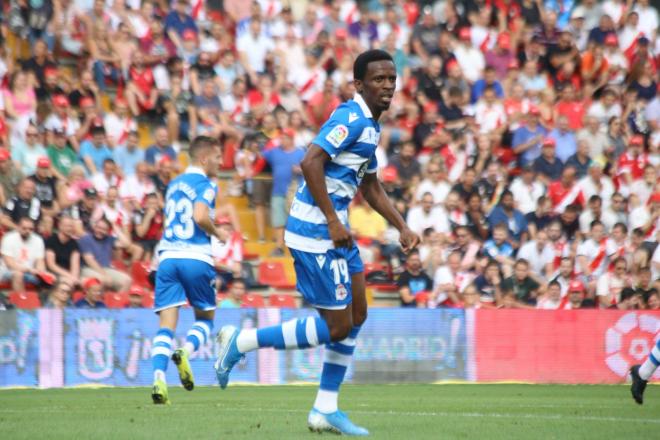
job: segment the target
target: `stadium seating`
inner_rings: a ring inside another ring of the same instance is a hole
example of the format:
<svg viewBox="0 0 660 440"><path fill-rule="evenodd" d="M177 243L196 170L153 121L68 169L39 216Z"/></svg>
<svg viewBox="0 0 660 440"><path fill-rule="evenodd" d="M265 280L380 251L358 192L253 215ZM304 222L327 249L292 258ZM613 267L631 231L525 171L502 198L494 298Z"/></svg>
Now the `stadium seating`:
<svg viewBox="0 0 660 440"><path fill-rule="evenodd" d="M149 276L150 262L134 262L131 267L131 274L134 283L144 288L151 289L152 287L149 281Z"/></svg>
<svg viewBox="0 0 660 440"><path fill-rule="evenodd" d="M274 294L269 296L269 306L277 308L297 308L296 300L293 296L285 294Z"/></svg>
<svg viewBox="0 0 660 440"><path fill-rule="evenodd" d="M26 291L24 292L11 292L9 295L9 302L18 308L23 309L35 309L41 307L41 302L37 293L33 291Z"/></svg>
<svg viewBox="0 0 660 440"><path fill-rule="evenodd" d="M258 282L269 287L287 290L295 290L295 284L288 280L283 262L278 260L271 260L269 261L264 261L259 264L258 273Z"/></svg>
<svg viewBox="0 0 660 440"><path fill-rule="evenodd" d="M153 308L154 304L154 292L149 290L143 296L142 304L144 308Z"/></svg>
<svg viewBox="0 0 660 440"><path fill-rule="evenodd" d="M118 309L125 308L129 303L129 297L128 292L106 292L104 295L104 302L107 307L111 309Z"/></svg>
<svg viewBox="0 0 660 440"><path fill-rule="evenodd" d="M257 294L246 293L242 299L241 307L246 308L261 308L265 307L265 303L263 297Z"/></svg>

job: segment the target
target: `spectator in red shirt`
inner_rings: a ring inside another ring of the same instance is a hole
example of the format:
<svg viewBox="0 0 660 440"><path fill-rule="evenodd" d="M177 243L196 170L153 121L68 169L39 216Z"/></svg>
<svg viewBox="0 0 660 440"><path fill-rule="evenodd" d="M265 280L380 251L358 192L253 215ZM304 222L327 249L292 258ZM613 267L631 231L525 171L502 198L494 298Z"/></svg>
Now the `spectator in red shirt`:
<svg viewBox="0 0 660 440"><path fill-rule="evenodd" d="M129 71L129 80L126 89L126 97L130 109L134 116L138 116L146 111L154 110L156 106L158 95L158 91L155 85L153 72L151 68L146 66L144 62L144 54L140 51L136 51L133 56L133 61Z"/></svg>
<svg viewBox="0 0 660 440"><path fill-rule="evenodd" d="M320 127L329 117L334 110L341 102L334 90L334 83L331 78L327 78L323 84L323 90L314 94L308 102L307 105L307 111L309 123L316 128Z"/></svg>
<svg viewBox="0 0 660 440"><path fill-rule="evenodd" d="M571 166L567 166L562 172L560 180L551 183L548 188L548 196L552 202L553 210L559 214L563 213L567 206L577 204L581 206L585 206L585 200L582 191L576 181L576 169Z"/></svg>
<svg viewBox="0 0 660 440"><path fill-rule="evenodd" d="M617 162L617 174L619 186L627 188L632 184L634 180L642 178L644 173L644 169L649 162L648 154L643 151L644 143L644 137L636 135L630 139L628 148L619 158Z"/></svg>
<svg viewBox="0 0 660 440"><path fill-rule="evenodd" d="M575 93L575 89L571 83L566 83L560 90L559 100L555 106L555 111L557 116L565 116L568 120L570 129L575 131L582 128L583 124L583 119L586 112L586 107L584 101L576 98Z"/></svg>
<svg viewBox="0 0 660 440"><path fill-rule="evenodd" d="M137 245L141 246L145 254L144 260L150 260L153 254L154 249L161 237L163 232L163 226L164 220L162 210L159 206L159 196L155 193L150 193L145 198L144 205L144 209L139 209L134 211L132 220L133 224L133 232L134 240Z"/></svg>

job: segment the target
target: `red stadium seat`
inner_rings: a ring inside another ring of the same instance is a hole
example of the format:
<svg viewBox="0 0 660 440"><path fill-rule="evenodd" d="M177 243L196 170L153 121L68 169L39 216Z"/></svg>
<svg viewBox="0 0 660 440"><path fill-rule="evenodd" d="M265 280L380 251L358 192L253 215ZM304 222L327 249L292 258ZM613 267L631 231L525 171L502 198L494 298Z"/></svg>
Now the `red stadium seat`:
<svg viewBox="0 0 660 440"><path fill-rule="evenodd" d="M269 296L269 306L277 308L297 308L296 300L293 296L285 294L274 294Z"/></svg>
<svg viewBox="0 0 660 440"><path fill-rule="evenodd" d="M372 272L378 271L382 271L386 273L388 272L388 267L383 264L379 263L364 263L364 272L365 276L367 276Z"/></svg>
<svg viewBox="0 0 660 440"><path fill-rule="evenodd" d="M261 308L265 307L265 303L263 297L257 294L245 293L247 294L243 295L241 307L244 308Z"/></svg>
<svg viewBox="0 0 660 440"><path fill-rule="evenodd" d="M104 302L107 307L111 309L119 309L127 307L129 303L129 297L128 292L106 292L104 296Z"/></svg>
<svg viewBox="0 0 660 440"><path fill-rule="evenodd" d="M142 304L144 308L153 308L154 304L155 296L153 291L149 290L148 292L147 290L143 296Z"/></svg>
<svg viewBox="0 0 660 440"><path fill-rule="evenodd" d="M295 285L292 285L287 279L283 263L279 261L264 261L259 264L258 271L258 282L263 285L266 285L270 287L278 288L287 290L291 290L295 289Z"/></svg>
<svg viewBox="0 0 660 440"><path fill-rule="evenodd" d="M127 269L127 267L123 260L115 259L111 261L111 267L117 270L122 271L126 271Z"/></svg>
<svg viewBox="0 0 660 440"><path fill-rule="evenodd" d="M228 297L228 294L224 293L217 293L216 296L216 303L218 304Z"/></svg>
<svg viewBox="0 0 660 440"><path fill-rule="evenodd" d="M149 281L149 276L150 262L145 262L139 261L133 263L131 267L131 276L134 283L144 288L151 289L151 285Z"/></svg>
<svg viewBox="0 0 660 440"><path fill-rule="evenodd" d="M39 297L37 293L33 291L27 291L23 292L11 292L9 295L9 302L18 308L23 309L35 309L41 307L41 303Z"/></svg>

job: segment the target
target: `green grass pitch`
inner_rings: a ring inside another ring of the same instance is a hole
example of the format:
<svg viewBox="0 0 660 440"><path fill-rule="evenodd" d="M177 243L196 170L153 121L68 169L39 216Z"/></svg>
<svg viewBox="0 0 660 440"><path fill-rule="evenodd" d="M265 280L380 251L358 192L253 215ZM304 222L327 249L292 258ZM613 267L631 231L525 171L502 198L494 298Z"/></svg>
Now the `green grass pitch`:
<svg viewBox="0 0 660 440"><path fill-rule="evenodd" d="M339 404L356 422L370 429L374 438L393 439L633 439L660 438L660 387L648 387L644 406L634 404L626 386L499 385L348 385L343 387ZM306 417L317 388L310 386L231 386L225 391L215 388L200 388L188 393L179 386L170 386L171 406L153 406L148 388L61 389L57 390L0 390L0 430L3 439L177 439L181 440L224 439L314 439L320 435L307 432ZM332 433L323 436L333 438Z"/></svg>

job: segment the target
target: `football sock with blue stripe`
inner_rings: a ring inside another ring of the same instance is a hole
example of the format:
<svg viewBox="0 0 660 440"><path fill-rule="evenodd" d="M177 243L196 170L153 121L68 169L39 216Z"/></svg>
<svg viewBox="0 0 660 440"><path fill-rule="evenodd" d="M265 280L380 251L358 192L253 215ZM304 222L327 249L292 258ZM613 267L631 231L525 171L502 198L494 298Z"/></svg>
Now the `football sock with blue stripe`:
<svg viewBox="0 0 660 440"><path fill-rule="evenodd" d="M213 326L213 321L209 320L197 320L187 334L186 343L185 341L184 348L189 355L198 350L200 346L206 343L209 339Z"/></svg>
<svg viewBox="0 0 660 440"><path fill-rule="evenodd" d="M639 373L640 377L644 380L649 380L654 373L656 369L660 366L660 338L656 343L648 357L644 363L640 366Z"/></svg>
<svg viewBox="0 0 660 440"><path fill-rule="evenodd" d="M152 365L154 373L154 380L160 380L165 381L165 374L172 351L172 340L174 336L174 332L168 328L160 328L153 340L151 353L152 361Z"/></svg>
<svg viewBox="0 0 660 440"><path fill-rule="evenodd" d="M348 367L352 359L356 344L356 339L360 330L360 326L354 326L346 339L337 342L333 342L326 344L324 352L324 360L319 390L313 407L320 412L325 414L329 414L338 410L338 395L339 389L343 381Z"/></svg>
<svg viewBox="0 0 660 440"><path fill-rule="evenodd" d="M304 349L328 343L330 340L330 335L328 327L325 321L319 317L309 317L305 318L287 321L282 324L259 329L247 329L240 332L237 338L237 348L242 354L260 348L271 347L279 350L288 349Z"/></svg>

